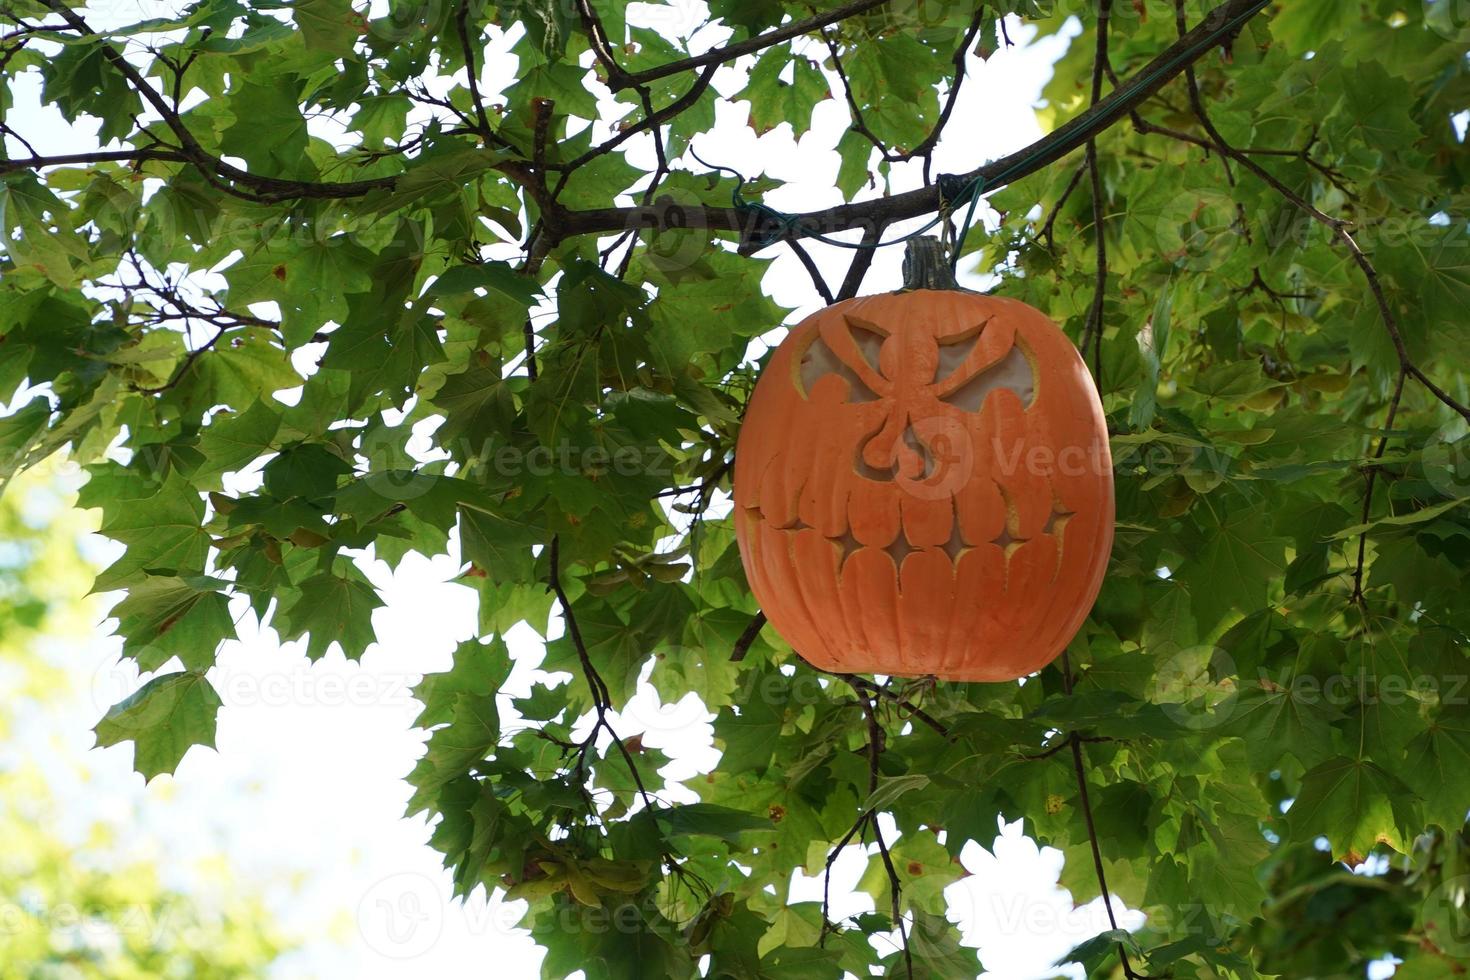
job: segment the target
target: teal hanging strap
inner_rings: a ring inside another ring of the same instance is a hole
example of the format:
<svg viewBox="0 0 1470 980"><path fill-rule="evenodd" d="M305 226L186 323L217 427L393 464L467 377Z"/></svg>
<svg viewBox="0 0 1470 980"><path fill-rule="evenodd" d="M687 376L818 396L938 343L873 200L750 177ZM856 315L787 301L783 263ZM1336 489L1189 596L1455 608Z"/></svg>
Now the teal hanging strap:
<svg viewBox="0 0 1470 980"><path fill-rule="evenodd" d="M963 248L985 188L984 178L979 176L964 184L964 177L959 175L940 175L937 182L940 192L942 209L952 208L956 204L968 204L965 216L956 235L950 255L951 270L956 272Z"/></svg>

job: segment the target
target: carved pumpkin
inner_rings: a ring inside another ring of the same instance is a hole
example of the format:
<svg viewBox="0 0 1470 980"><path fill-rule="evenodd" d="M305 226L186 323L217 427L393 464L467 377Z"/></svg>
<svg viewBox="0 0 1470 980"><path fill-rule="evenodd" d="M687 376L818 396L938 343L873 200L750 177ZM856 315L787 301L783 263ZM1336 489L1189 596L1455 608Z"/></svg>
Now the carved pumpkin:
<svg viewBox="0 0 1470 980"><path fill-rule="evenodd" d="M909 247L904 291L839 302L802 321L776 350L752 394L735 455L734 496L738 544L751 588L774 628L811 664L827 670L974 681L1012 680L1038 670L1056 657L1081 627L1100 589L1113 539L1114 497L1107 434L1096 389L1077 349L1044 314L1018 301L963 291L953 282L937 240L922 238Z"/></svg>

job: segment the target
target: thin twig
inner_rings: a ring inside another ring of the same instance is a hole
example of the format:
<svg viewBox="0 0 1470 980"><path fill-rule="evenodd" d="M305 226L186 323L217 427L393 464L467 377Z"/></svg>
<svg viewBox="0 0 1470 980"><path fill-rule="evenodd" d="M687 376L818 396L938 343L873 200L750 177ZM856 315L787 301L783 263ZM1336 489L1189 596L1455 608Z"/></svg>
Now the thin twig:
<svg viewBox="0 0 1470 980"><path fill-rule="evenodd" d="M615 92L620 88L646 83L686 71L730 62L744 55L757 52L796 37L815 32L853 16L883 5L890 0L857 0L805 20L796 21L749 39L724 46L705 53L627 75L620 84L611 86Z"/></svg>
<svg viewBox="0 0 1470 980"><path fill-rule="evenodd" d="M912 150L900 154L900 161L920 156L925 157L924 169L927 182L934 150L955 109L961 89L966 78L966 69L969 51L988 14L987 6L979 4L964 35L952 58L953 78L949 85L945 102L935 125L925 139Z"/></svg>
<svg viewBox="0 0 1470 980"><path fill-rule="evenodd" d="M829 306L836 302L820 270L810 255L800 242L794 240L787 242L810 276L814 287L822 298L825 304Z"/></svg>
<svg viewBox="0 0 1470 980"><path fill-rule="evenodd" d="M1104 329L1103 316L1108 274L1108 260L1105 227L1105 202L1096 139L1088 140L1086 148L1086 167L1090 177L1094 223L1096 266L1094 296L1081 336L1079 346L1085 358L1089 340L1094 344L1093 376L1100 394L1103 390L1101 348ZM1095 108L1101 100L1104 74L1109 62L1109 32L1112 0L1101 0L1098 12L1097 34L1092 77L1091 104Z"/></svg>
<svg viewBox="0 0 1470 980"><path fill-rule="evenodd" d="M1023 761L1040 761L1054 757L1070 747L1073 733L1069 733L1068 737L1047 749L1035 754L1022 754L1017 757ZM1096 737L1078 737L1082 743L1100 743L1114 741L1111 737L1094 736Z"/></svg>
<svg viewBox="0 0 1470 980"><path fill-rule="evenodd" d="M475 111L481 138L487 145L493 141L493 135L478 84L478 67L468 28L468 19L471 9L471 0L462 0L456 15L456 26L466 67L468 88Z"/></svg>
<svg viewBox="0 0 1470 980"><path fill-rule="evenodd" d="M740 662L745 658L767 620L763 611L757 611L749 623L738 638L734 646L731 658L731 662Z"/></svg>
<svg viewBox="0 0 1470 980"><path fill-rule="evenodd" d="M233 326L225 325L219 327L210 339L190 352L166 382L156 387L147 387L133 386L132 390L140 394L150 395L163 393L177 386L199 358L214 347Z"/></svg>
<svg viewBox="0 0 1470 980"><path fill-rule="evenodd" d="M832 867L842 851L867 823L867 813L865 810L829 853L825 862L823 878L822 925L819 937L819 946L824 947L827 934L832 930L829 913L830 905L830 883Z"/></svg>
<svg viewBox="0 0 1470 980"><path fill-rule="evenodd" d="M861 288L863 279L871 266L875 252L875 247L880 240L886 227L886 223L876 223L866 226L861 241L862 247L856 251L843 282L835 296L837 301L854 298Z"/></svg>
<svg viewBox="0 0 1470 980"><path fill-rule="evenodd" d="M901 906L901 881L890 854L876 814L870 811L868 818L890 885L891 918L900 935L908 980L913 980L913 962L908 940L908 933ZM880 756L886 746L886 737L878 720L876 702L865 697L861 700L869 731L868 749L869 759L869 796L876 792L879 779Z"/></svg>
<svg viewBox="0 0 1470 980"><path fill-rule="evenodd" d="M655 123L652 127L652 133L656 158L655 170L643 192L642 201L645 206L655 201L658 189L669 174L671 168L661 124ZM626 276L638 243L637 229L630 229L631 240L617 271L617 277L621 279ZM638 86L637 91L644 110L646 119L653 119L657 116L653 109L651 93L646 86Z"/></svg>
<svg viewBox="0 0 1470 980"><path fill-rule="evenodd" d="M1089 166L1085 163L1076 169L1071 178L1056 202L1037 236L1038 241L1044 237L1048 251L1054 250L1054 226L1062 210L1089 170Z"/></svg>
<svg viewBox="0 0 1470 980"><path fill-rule="evenodd" d="M879 152L885 161L894 162L900 159L900 154L890 151L880 138L867 125L841 58L840 48L835 39L823 31L822 38L829 52L835 70L841 83L851 119L850 129L867 139Z"/></svg>
<svg viewBox="0 0 1470 980"><path fill-rule="evenodd" d="M1076 731L1070 731L1065 744L1071 748L1074 771L1094 865L1094 869L1111 928L1115 933L1119 928L1113 906L1091 807L1081 738ZM1119 941L1117 949L1126 980L1149 980L1132 968L1125 946ZM1061 657L1064 691L1069 698L1073 693L1075 682L1068 653L1064 651Z"/></svg>
<svg viewBox="0 0 1470 980"><path fill-rule="evenodd" d="M592 696L595 716L593 727L579 747L577 770L580 775L585 769L585 757L594 745L599 730L606 731L612 743L623 757L638 794L647 809L653 811L655 806L631 752L607 719L607 715L612 706L610 691L592 661L571 605L560 578L559 536L553 535L547 549L549 567L548 580L562 612L567 632L577 653L584 677Z"/></svg>
<svg viewBox="0 0 1470 980"><path fill-rule="evenodd" d="M954 740L953 734L944 724L910 701L900 695L861 676L812 667L819 672L841 680L850 685L861 697L874 696L891 702L908 713L910 717L921 722L948 740Z"/></svg>
<svg viewBox="0 0 1470 980"><path fill-rule="evenodd" d="M661 125L694 105L712 83L716 66L711 66L700 75L693 86L680 97L661 110L646 112L644 118L622 130L602 143L587 150L570 162L551 169L564 171L563 184L569 173L612 151L630 139L648 130Z"/></svg>
<svg viewBox="0 0 1470 980"><path fill-rule="evenodd" d="M1367 525L1370 521L1375 488L1380 468L1377 462L1384 456L1400 407L1408 375L1408 370L1402 368L1398 372L1394 391L1390 401L1383 432L1373 456L1374 462L1366 466L1366 481L1361 523ZM1366 602L1362 591L1368 532L1366 528L1359 536L1351 601L1360 606Z"/></svg>

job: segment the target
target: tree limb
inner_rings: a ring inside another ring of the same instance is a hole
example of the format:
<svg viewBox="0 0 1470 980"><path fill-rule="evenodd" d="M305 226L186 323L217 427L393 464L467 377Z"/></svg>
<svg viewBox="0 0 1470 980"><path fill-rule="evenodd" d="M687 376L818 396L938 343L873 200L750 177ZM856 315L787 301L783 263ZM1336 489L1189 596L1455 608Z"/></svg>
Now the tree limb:
<svg viewBox="0 0 1470 980"><path fill-rule="evenodd" d="M645 206L568 211L549 201L539 201L551 244L575 236L625 231L630 228L697 228L742 236L742 254L750 254L776 242L890 224L937 211L942 203L937 185L794 216L790 223L775 220L770 215L734 207L694 206L663 198ZM967 183L980 180L986 189L995 189L1034 173L1070 154L1103 129L1113 125L1209 51L1222 31L1239 25L1265 8L1270 0L1225 0L1197 25L1099 103L1032 145L960 176ZM297 199L348 199L395 187L395 176L343 182L302 181L256 175L222 160L205 150L164 97L108 42L100 45L104 57L154 109L180 144L172 151L230 194L268 203ZM820 15L699 56L628 76L633 84L722 63L880 6L885 0L859 0ZM508 160L495 167L512 180L535 191L539 174L528 168L525 161ZM87 37L102 37L60 0L44 0L67 24ZM52 165L57 158L45 157L19 162L0 161L0 168L31 169Z"/></svg>
<svg viewBox="0 0 1470 980"><path fill-rule="evenodd" d="M757 611L736 642L734 646L731 658L731 662L740 662L745 658L767 620L763 611Z"/></svg>
<svg viewBox="0 0 1470 980"><path fill-rule="evenodd" d="M1068 732L1066 741L1062 743L1070 748L1080 803L1087 831L1096 876L1111 928L1115 933L1119 928L1112 904L1112 897L1108 884L1092 811L1086 773L1086 765L1082 746L1083 740L1076 730ZM1075 682L1068 653L1064 650L1061 657L1064 690L1069 698L1073 693ZM1149 980L1133 969L1123 944L1119 941L1117 949L1126 980Z"/></svg>
<svg viewBox="0 0 1470 980"><path fill-rule="evenodd" d="M192 158L172 149L145 148L128 150L52 155L41 155L9 159L0 159L0 175L27 170L37 170L54 166L84 165L113 162L140 163L154 160L187 163L194 162Z"/></svg>
<svg viewBox="0 0 1470 980"><path fill-rule="evenodd" d="M838 301L854 298L861 289L863 279L871 266L874 256L874 248L881 238L885 224L873 223L865 228L861 242L862 246L854 256L844 280L835 297Z"/></svg>
<svg viewBox="0 0 1470 980"><path fill-rule="evenodd" d="M780 240L830 234L877 224L885 225L937 211L942 203L938 186L931 186L896 195L841 205L819 211L795 215L788 225L763 214L733 207L693 207L664 198L649 207L595 209L563 213L557 230L562 237L620 231L629 226L660 228L699 228L742 236L742 254L750 254ZM1270 0L1226 0L1195 27L1092 108L1027 147L957 177L966 184L978 180L992 190L1033 174L1083 146L1090 137L1119 121L1209 51L1220 32L1261 12Z"/></svg>
<svg viewBox="0 0 1470 980"><path fill-rule="evenodd" d="M1104 329L1102 321L1107 288L1108 258L1105 230L1105 200L1096 140L1091 138L1086 145L1086 165L1091 185L1096 262L1094 294L1081 336L1079 346L1085 360L1089 341L1094 343L1093 376L1100 395L1103 389L1101 348ZM1098 16L1096 45L1091 88L1091 103L1095 107L1101 99L1104 74L1109 65L1109 30L1112 0L1100 0Z"/></svg>
<svg viewBox="0 0 1470 980"><path fill-rule="evenodd" d="M250 189L257 200L275 201L299 198L353 198L394 186L394 177L337 183L324 183L259 176L228 163L205 150L166 98L151 86L144 77L112 44L91 28L83 18L58 0L42 0L46 5L82 36L98 38L101 55L159 115L179 143L177 152L227 191L239 195L239 190L224 182L232 182Z"/></svg>

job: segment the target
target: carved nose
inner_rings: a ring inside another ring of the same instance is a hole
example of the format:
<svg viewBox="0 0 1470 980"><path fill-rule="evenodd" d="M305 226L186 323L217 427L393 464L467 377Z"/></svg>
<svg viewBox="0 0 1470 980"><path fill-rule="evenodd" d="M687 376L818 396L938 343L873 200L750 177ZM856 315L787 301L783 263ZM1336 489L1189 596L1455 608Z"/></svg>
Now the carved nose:
<svg viewBox="0 0 1470 980"><path fill-rule="evenodd" d="M888 416L882 428L863 443L859 449L858 468L861 475L873 480L923 480L934 471L936 464L936 447L928 445L915 428L912 420L906 412L894 412Z"/></svg>
<svg viewBox="0 0 1470 980"><path fill-rule="evenodd" d="M926 478L933 469L933 458L928 447L919 436L910 422L906 424L897 447L897 455L896 476L909 480L918 480Z"/></svg>

